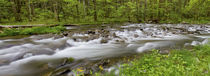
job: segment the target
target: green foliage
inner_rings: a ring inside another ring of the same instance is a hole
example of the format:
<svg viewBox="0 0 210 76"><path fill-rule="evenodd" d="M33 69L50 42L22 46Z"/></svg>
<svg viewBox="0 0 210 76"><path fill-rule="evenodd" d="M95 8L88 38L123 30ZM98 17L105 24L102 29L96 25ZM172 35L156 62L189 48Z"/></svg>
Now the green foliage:
<svg viewBox="0 0 210 76"><path fill-rule="evenodd" d="M125 76L136 76L140 75L145 76L183 76L201 76L199 75L205 76L209 76L210 74L210 66L209 68L210 63L209 58L210 60L210 45L205 45L201 46L198 46L193 49L193 51L187 50L175 50L171 51L169 55L163 55L159 54L157 50L154 50L152 54L148 54L143 57L143 58L135 60L136 61L130 62L133 64L124 64L120 75Z"/></svg>
<svg viewBox="0 0 210 76"><path fill-rule="evenodd" d="M119 76L209 76L210 74L210 45L199 45L201 46L196 46L194 49L190 50L173 50L169 53L171 54L165 55L159 54L159 51L157 50L153 50L151 54L145 54L142 58L138 59L136 59L130 63L128 63L122 64L122 68L121 66L120 71ZM97 76L115 76L115 74L113 73L109 73L101 74L103 73L98 73L94 75Z"/></svg>
<svg viewBox="0 0 210 76"><path fill-rule="evenodd" d="M24 28L4 28L0 34L0 37L9 36L24 35L30 35L39 34L54 33L59 33L65 30L65 27L61 26L52 27L43 26L41 27Z"/></svg>
<svg viewBox="0 0 210 76"><path fill-rule="evenodd" d="M198 23L196 24L205 23L209 23L210 13L209 15L210 11L209 9L210 1L208 0L96 0L96 3L92 0L0 0L0 23L23 22L39 22L51 21L47 23L55 24L55 22L78 23L93 23L95 18L97 18L97 21L102 22L125 22L129 21L134 22L147 22L155 20L161 23L181 23L184 21L186 21L190 23Z"/></svg>

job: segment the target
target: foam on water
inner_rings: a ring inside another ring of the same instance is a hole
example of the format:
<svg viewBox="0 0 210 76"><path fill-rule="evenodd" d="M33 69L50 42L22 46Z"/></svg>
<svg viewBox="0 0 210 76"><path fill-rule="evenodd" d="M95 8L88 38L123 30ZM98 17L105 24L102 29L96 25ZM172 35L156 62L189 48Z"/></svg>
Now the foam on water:
<svg viewBox="0 0 210 76"><path fill-rule="evenodd" d="M137 49L137 52L143 52L149 50L155 49L160 47L164 47L172 45L173 43L169 41L162 41L160 42L150 42L145 44Z"/></svg>
<svg viewBox="0 0 210 76"><path fill-rule="evenodd" d="M76 33L72 35L74 36L72 37L79 37L90 36L87 34L82 34Z"/></svg>
<svg viewBox="0 0 210 76"><path fill-rule="evenodd" d="M98 57L96 58L103 57L111 57L122 54L122 53L126 53L126 51L123 52L122 50L124 50L121 45L112 45L102 44L104 45L96 44L90 44L92 45L86 44L88 45L84 44L83 45L72 47L67 48L63 50L58 51L58 52L53 55L42 55L30 56L20 60L15 61L6 66L4 66L0 67L0 74L1 75L9 75L7 74L11 71L14 71L10 74L13 75L20 73L24 70L27 70L23 72L25 73L29 73L33 71L27 71L35 68L22 68L26 65L27 65L31 64L29 63L35 61L41 62L45 61L45 63L50 63L49 59L50 60L54 60L63 58L67 58L72 57L76 59L93 58ZM120 48L122 49L119 49ZM17 70L18 69L20 70Z"/></svg>
<svg viewBox="0 0 210 76"><path fill-rule="evenodd" d="M133 31L130 31L125 29L124 31L117 31L115 32L118 37L120 37L120 39L126 40L124 41L127 43L129 43L134 41L143 40L174 40L185 39L189 39L189 37L182 35L177 35L173 34L170 32L166 33L163 31L162 31L155 29L152 30L158 30L155 32L157 33L152 33L151 35L145 34L146 33L138 29ZM118 38L114 38L113 40L118 39Z"/></svg>
<svg viewBox="0 0 210 76"><path fill-rule="evenodd" d="M123 30L118 31L114 30L111 31L111 34L115 33L117 37L111 36L113 35L107 36L108 43L101 43L101 40L105 39L104 37L100 37L89 41L80 39L79 38L75 40L75 39L65 37L57 39L53 37L39 40L34 40L33 43L29 43L15 46L3 49L0 49L0 60L15 60L9 64L4 66L0 66L0 76L21 74L27 73L28 74L35 72L42 71L40 70L34 69L35 67L31 68L26 66L27 65L31 65L34 61L38 62L42 62L46 64L50 67L50 63L57 60L58 59L67 58L71 57L76 59L97 58L105 58L119 56L125 54L136 52L140 53L145 51L162 47L168 47L176 44L176 40L182 40L186 39L190 40L191 39L188 35L175 34L167 30L163 30L158 27L160 26L154 26L154 24L131 24L127 26L122 26ZM73 37L77 38L78 37L91 37L87 34L83 34L75 33L77 34L73 34ZM163 26L182 28L181 24L176 26L166 24ZM7 40L0 40L0 44L5 42L3 41L17 41L17 39L9 39ZM193 31L197 30L196 26L194 26L190 28L189 27L188 31ZM151 42L139 43L137 43L146 40L151 40ZM44 51L48 52L47 53L39 54L35 54L38 52L42 52ZM123 42L123 44L118 44L119 40ZM209 38L209 36L200 36L205 38ZM21 56L21 59L16 59L14 58ZM35 36L31 36L30 39L36 38ZM62 49L58 49L62 46L63 46L65 47ZM53 52L53 54L47 54L49 52ZM205 42L206 43L208 41L203 41L203 43ZM127 28L133 28L131 29L125 29ZM70 45L68 46L64 46L65 45ZM143 30L140 28L144 28ZM12 71L10 75L9 73ZM194 43L191 44L194 45Z"/></svg>
<svg viewBox="0 0 210 76"><path fill-rule="evenodd" d="M0 41L0 45L5 42L1 40Z"/></svg>
<svg viewBox="0 0 210 76"><path fill-rule="evenodd" d="M0 54L1 55L11 53L20 52L24 52L30 49L32 49L32 47L37 47L35 45L31 44L23 44L25 45L10 47L12 48L1 49Z"/></svg>
<svg viewBox="0 0 210 76"><path fill-rule="evenodd" d="M92 44L90 45L82 45L74 47L67 48L61 51L57 52L54 56L63 57L72 57L78 59L88 58L99 57L107 57L115 55L120 54L120 52L122 53L124 52L120 50L123 50L119 47L121 47L121 45L117 45L103 44L104 45L98 44Z"/></svg>
<svg viewBox="0 0 210 76"><path fill-rule="evenodd" d="M210 38L210 36L196 36L194 37L205 38Z"/></svg>
<svg viewBox="0 0 210 76"><path fill-rule="evenodd" d="M77 42L72 39L67 40L67 43L74 46L84 45L88 45L91 44L89 45L94 44L100 44L100 42L102 39L103 38L100 38L92 40L85 42L87 41L82 41L80 40Z"/></svg>
<svg viewBox="0 0 210 76"><path fill-rule="evenodd" d="M56 42L60 42L64 40L67 40L67 37L63 37L63 38L56 39L53 37L51 38L39 40L34 40L34 42L43 43Z"/></svg>

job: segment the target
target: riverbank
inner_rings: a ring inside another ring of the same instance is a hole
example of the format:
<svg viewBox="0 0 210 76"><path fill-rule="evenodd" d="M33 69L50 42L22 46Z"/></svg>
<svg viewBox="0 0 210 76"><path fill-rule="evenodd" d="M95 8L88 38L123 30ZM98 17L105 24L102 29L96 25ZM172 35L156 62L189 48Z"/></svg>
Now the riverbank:
<svg viewBox="0 0 210 76"><path fill-rule="evenodd" d="M135 21L134 22L122 21L105 21L89 22L67 22L47 21L45 22L22 22L12 23L8 23L0 24L0 37L10 36L25 35L33 35L42 34L55 33L53 34L58 33L62 33L60 32L64 31L65 26L74 26L91 25L98 25L111 24L115 24L132 23L139 23ZM189 20L178 21L173 21L168 20L164 21L148 21L147 23L165 24L178 24L176 23L185 24L208 24L206 25L210 24L208 20L198 20L200 21L196 20L197 21ZM41 30L35 30L37 29L43 29ZM60 25L62 26L59 26Z"/></svg>
<svg viewBox="0 0 210 76"><path fill-rule="evenodd" d="M145 76L183 76L200 76L198 75L206 76L210 75L210 46L209 44L207 45L201 45L193 47L193 49L192 49L172 50L169 54L161 54L160 55L159 50L153 50L150 54L146 54L142 57L138 59L137 58L134 60L128 63L122 64L121 68L117 68L120 70L118 71L110 71L110 73L106 73L104 74L98 73L94 75L97 76L136 76L140 75Z"/></svg>
<svg viewBox="0 0 210 76"><path fill-rule="evenodd" d="M53 33L51 34L61 33L65 30L66 30L64 26L57 26L53 27L45 26L40 26L38 27L24 28L4 28L1 30L0 31L0 37L12 36L23 35L33 35L44 34Z"/></svg>
<svg viewBox="0 0 210 76"><path fill-rule="evenodd" d="M55 20L51 20L50 18L50 20L40 21L22 22L18 22L0 23L0 25L63 25L68 24L83 25L94 25L109 24L124 23L149 23L164 24L210 24L209 20L210 20L209 18L205 18L203 19L196 20L192 19L188 19L176 20L165 19L167 20L152 20L144 21L140 21L132 20L134 21L129 21L125 19L115 19L107 20L91 21L78 21L80 22L76 21L78 22L66 21L60 21L60 22Z"/></svg>

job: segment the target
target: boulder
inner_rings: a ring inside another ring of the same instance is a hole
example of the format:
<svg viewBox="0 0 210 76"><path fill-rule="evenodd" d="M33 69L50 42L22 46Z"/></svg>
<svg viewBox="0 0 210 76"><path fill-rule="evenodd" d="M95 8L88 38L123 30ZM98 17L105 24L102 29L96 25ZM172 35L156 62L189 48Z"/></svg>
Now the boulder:
<svg viewBox="0 0 210 76"><path fill-rule="evenodd" d="M208 44L210 42L209 39L204 39L206 40L203 40L201 44L204 45L204 44Z"/></svg>
<svg viewBox="0 0 210 76"><path fill-rule="evenodd" d="M171 52L168 50L162 50L158 52L161 54L169 54Z"/></svg>
<svg viewBox="0 0 210 76"><path fill-rule="evenodd" d="M202 43L198 41L194 41L190 44L193 46L200 45Z"/></svg>
<svg viewBox="0 0 210 76"><path fill-rule="evenodd" d="M89 30L88 32L87 30L87 34L96 34L96 32L94 31Z"/></svg>
<svg viewBox="0 0 210 76"><path fill-rule="evenodd" d="M108 43L108 40L107 39L103 39L99 42L104 43Z"/></svg>

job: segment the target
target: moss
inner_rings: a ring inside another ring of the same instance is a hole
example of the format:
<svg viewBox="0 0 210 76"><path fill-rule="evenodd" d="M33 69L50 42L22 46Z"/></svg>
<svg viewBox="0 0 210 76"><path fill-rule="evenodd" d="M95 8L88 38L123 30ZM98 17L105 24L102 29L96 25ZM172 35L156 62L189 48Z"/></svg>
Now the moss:
<svg viewBox="0 0 210 76"><path fill-rule="evenodd" d="M73 62L74 60L74 58L68 58L68 62Z"/></svg>

